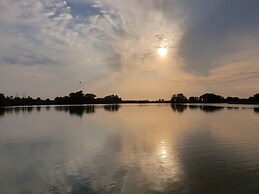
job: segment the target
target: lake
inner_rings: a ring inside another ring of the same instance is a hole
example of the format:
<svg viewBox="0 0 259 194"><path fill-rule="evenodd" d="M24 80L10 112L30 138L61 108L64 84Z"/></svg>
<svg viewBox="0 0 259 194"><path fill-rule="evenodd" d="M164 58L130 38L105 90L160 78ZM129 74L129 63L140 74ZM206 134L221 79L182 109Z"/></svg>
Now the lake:
<svg viewBox="0 0 259 194"><path fill-rule="evenodd" d="M226 104L212 105L200 105L140 104L127 104L123 105L67 106L40 106L0 108L0 194L83 194L110 193L135 194L172 193L209 194L233 193L246 194L259 194L259 106L251 105L230 105Z"/></svg>

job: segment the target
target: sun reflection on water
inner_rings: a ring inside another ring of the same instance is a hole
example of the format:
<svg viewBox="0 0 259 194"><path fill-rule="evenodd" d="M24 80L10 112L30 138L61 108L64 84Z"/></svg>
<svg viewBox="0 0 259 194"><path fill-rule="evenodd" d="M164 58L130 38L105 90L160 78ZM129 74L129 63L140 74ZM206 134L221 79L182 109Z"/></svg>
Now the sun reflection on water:
<svg viewBox="0 0 259 194"><path fill-rule="evenodd" d="M173 149L175 145L174 142L169 141L164 139L164 140L157 141L156 146L156 153L153 157L154 162L152 168L154 173L150 174L150 178L153 179L154 187L155 190L163 192L165 188L164 187L167 183L171 183L180 181L183 173L182 170L179 160L177 156L177 151ZM155 179L153 178L156 177Z"/></svg>
<svg viewBox="0 0 259 194"><path fill-rule="evenodd" d="M167 147L166 146L164 142L165 141L161 141L161 147L159 153L161 159L163 159L167 157L168 155Z"/></svg>

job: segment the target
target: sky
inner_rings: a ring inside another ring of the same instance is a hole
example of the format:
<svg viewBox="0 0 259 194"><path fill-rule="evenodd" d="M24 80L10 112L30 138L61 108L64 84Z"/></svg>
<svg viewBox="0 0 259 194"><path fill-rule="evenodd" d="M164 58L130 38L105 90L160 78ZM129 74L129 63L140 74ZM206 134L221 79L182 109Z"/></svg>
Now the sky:
<svg viewBox="0 0 259 194"><path fill-rule="evenodd" d="M211 92L226 96L248 97L259 92L259 0L140 0L18 0L2 0L0 4L0 92L7 95L40 97L44 98L68 95L71 92L82 90L86 93L93 93L100 97L115 93L124 99L170 99L173 94L182 92L187 96L198 96L206 92ZM164 51L164 57L160 52L162 47Z"/></svg>

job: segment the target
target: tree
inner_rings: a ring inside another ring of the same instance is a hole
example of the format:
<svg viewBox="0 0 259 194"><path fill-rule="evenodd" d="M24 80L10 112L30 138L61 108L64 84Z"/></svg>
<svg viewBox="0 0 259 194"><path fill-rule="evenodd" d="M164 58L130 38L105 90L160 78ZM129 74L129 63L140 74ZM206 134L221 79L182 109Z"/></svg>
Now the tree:
<svg viewBox="0 0 259 194"><path fill-rule="evenodd" d="M252 96L254 97L249 97L249 101L257 102L255 101L259 102L259 93L256 94Z"/></svg>
<svg viewBox="0 0 259 194"><path fill-rule="evenodd" d="M254 99L255 101L259 101L259 93L258 93L254 95Z"/></svg>
<svg viewBox="0 0 259 194"><path fill-rule="evenodd" d="M194 97L192 96L189 98L189 102L192 103L196 103L200 102L199 98L198 97Z"/></svg>
<svg viewBox="0 0 259 194"><path fill-rule="evenodd" d="M107 95L109 96L105 96L104 99L104 103L118 103L122 102L122 99L116 95Z"/></svg>
<svg viewBox="0 0 259 194"><path fill-rule="evenodd" d="M84 98L87 103L93 103L96 96L97 95L93 94L88 93L84 95Z"/></svg>
<svg viewBox="0 0 259 194"><path fill-rule="evenodd" d="M6 105L5 104L6 99L4 94L0 93L0 106Z"/></svg>
<svg viewBox="0 0 259 194"><path fill-rule="evenodd" d="M70 103L75 104L80 104L84 103L84 96L83 91L77 91L79 92L71 93L69 94L70 102Z"/></svg>
<svg viewBox="0 0 259 194"><path fill-rule="evenodd" d="M171 102L174 103L187 103L188 101L188 99L181 93L177 94L174 94L171 99Z"/></svg>
<svg viewBox="0 0 259 194"><path fill-rule="evenodd" d="M225 101L228 103L235 102L237 102L241 100L237 97L227 97Z"/></svg>
<svg viewBox="0 0 259 194"><path fill-rule="evenodd" d="M224 97L222 97L222 96L211 93L206 93L200 96L200 101L204 103L219 103L224 102Z"/></svg>

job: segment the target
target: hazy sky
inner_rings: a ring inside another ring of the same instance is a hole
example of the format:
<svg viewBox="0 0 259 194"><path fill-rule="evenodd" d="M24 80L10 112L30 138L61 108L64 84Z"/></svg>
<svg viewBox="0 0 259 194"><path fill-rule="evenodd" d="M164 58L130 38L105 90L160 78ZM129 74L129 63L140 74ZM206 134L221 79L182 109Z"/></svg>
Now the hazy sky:
<svg viewBox="0 0 259 194"><path fill-rule="evenodd" d="M23 96L25 93L34 97L40 96L44 98L66 95L73 91L83 90L85 93L89 92L101 97L110 94L117 94L125 99L155 99L162 98L169 99L173 93L183 92L187 95L199 95L205 92L212 92L227 96L234 96L247 97L259 92L259 0L253 0L102 0L68 0L64 1L54 0L0 0L0 93ZM163 57L158 54L158 49L162 47L167 49L167 55Z"/></svg>

